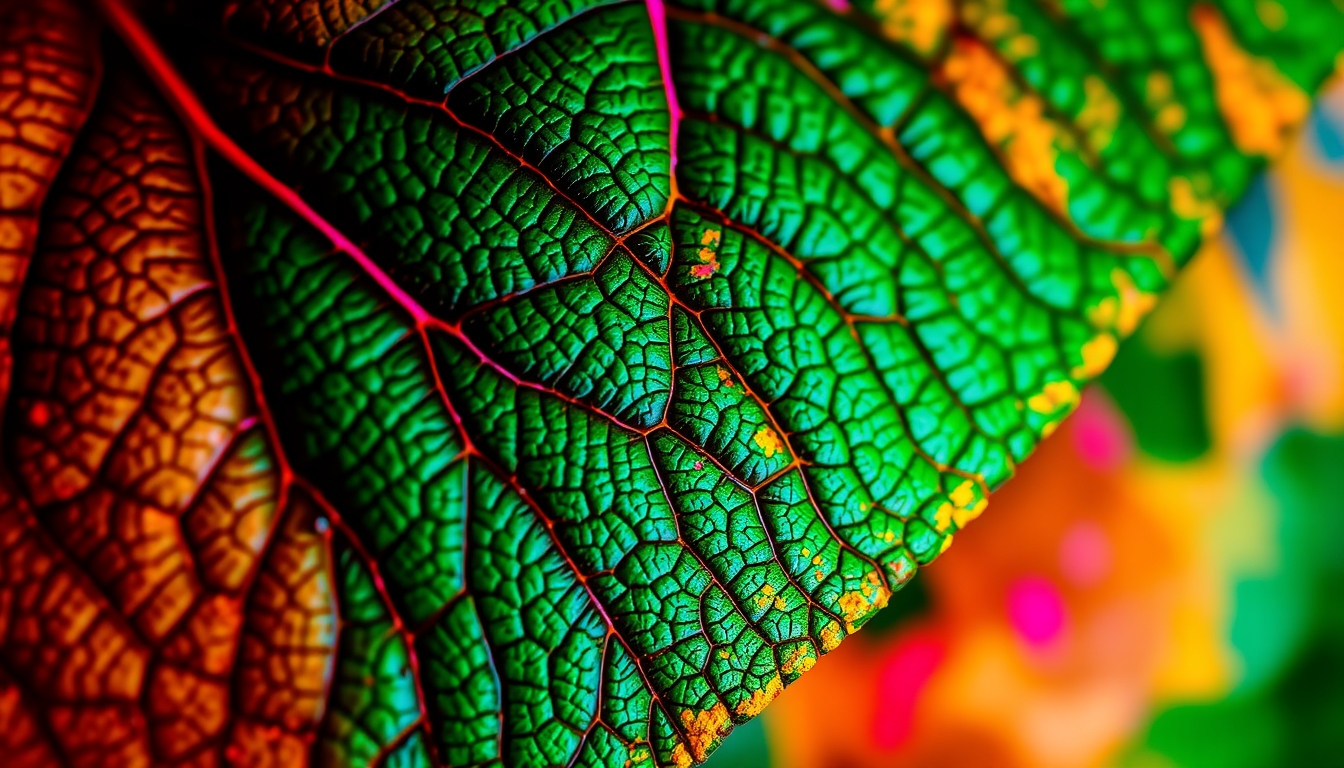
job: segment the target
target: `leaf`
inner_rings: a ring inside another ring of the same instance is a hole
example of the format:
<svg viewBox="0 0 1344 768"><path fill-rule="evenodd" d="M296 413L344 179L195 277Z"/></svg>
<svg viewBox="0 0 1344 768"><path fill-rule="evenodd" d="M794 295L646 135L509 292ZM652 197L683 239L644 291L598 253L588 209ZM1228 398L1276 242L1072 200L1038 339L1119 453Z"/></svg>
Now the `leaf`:
<svg viewBox="0 0 1344 768"><path fill-rule="evenodd" d="M679 0L663 3L501 0L249 0L145 7L0 1L0 394L5 397L0 497L0 741L19 764L691 765L861 626L950 541L1065 415L1265 160L1281 148L1337 60L1344 14L1330 2L1190 3L877 0L832 6L800 0Z"/></svg>

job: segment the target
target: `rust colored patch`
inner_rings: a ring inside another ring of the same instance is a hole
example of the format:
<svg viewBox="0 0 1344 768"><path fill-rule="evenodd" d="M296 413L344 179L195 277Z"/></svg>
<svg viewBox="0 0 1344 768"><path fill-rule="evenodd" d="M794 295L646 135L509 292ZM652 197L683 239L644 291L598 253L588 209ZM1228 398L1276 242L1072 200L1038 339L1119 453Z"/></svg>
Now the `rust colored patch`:
<svg viewBox="0 0 1344 768"><path fill-rule="evenodd" d="M843 637L839 623L833 620L823 627L820 633L821 644L823 652L829 652L838 647Z"/></svg>
<svg viewBox="0 0 1344 768"><path fill-rule="evenodd" d="M738 704L735 709L736 714L753 717L761 713L783 690L783 685L780 677L777 675L768 681L764 689L757 689L753 691L751 697Z"/></svg>
<svg viewBox="0 0 1344 768"><path fill-rule="evenodd" d="M1210 5L1202 4L1191 10L1191 22L1200 40L1205 61L1214 79L1217 102L1237 148L1245 154L1270 157L1278 155L1286 146L1292 130L1306 118L1310 109L1310 99L1300 88L1280 72L1271 61L1253 56L1241 48L1220 12Z"/></svg>
<svg viewBox="0 0 1344 768"><path fill-rule="evenodd" d="M977 124L986 141L998 149L1012 178L1044 204L1062 214L1067 212L1068 183L1056 171L1055 164L1060 146L1069 144L1067 134L1046 116L1044 100L1034 94L1021 92L1005 66L984 44L973 38L963 37L954 41L952 48L936 75L950 90L955 99Z"/></svg>
<svg viewBox="0 0 1344 768"><path fill-rule="evenodd" d="M873 12L880 20L881 30L884 36L908 47L921 56L927 58L935 54L946 38L954 20L954 9L951 0L877 0L873 7Z"/></svg>
<svg viewBox="0 0 1344 768"><path fill-rule="evenodd" d="M857 624L874 612L886 606L891 594L878 573L870 571L858 590L847 592L839 597L839 604L844 613L847 631L851 633L857 630Z"/></svg>
<svg viewBox="0 0 1344 768"><path fill-rule="evenodd" d="M702 762L722 737L726 735L731 728L731 721L727 707L721 703L717 703L709 709L693 713L687 710L681 712L681 718L688 740L690 754L696 762Z"/></svg>
<svg viewBox="0 0 1344 768"><path fill-rule="evenodd" d="M799 676L810 670L816 663L816 656L810 645L800 643L790 654L781 666L781 671L786 675L793 677Z"/></svg>

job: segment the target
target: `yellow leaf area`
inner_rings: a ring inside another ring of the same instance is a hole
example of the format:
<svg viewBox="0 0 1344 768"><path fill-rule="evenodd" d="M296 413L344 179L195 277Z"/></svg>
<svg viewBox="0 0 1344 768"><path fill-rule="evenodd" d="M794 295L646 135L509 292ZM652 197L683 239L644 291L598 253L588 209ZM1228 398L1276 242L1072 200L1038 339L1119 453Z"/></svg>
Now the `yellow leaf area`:
<svg viewBox="0 0 1344 768"><path fill-rule="evenodd" d="M966 479L947 496L949 500L941 504L935 515L935 526L939 533L946 533L953 525L958 531L981 515L988 505L988 497L982 494L974 481Z"/></svg>
<svg viewBox="0 0 1344 768"><path fill-rule="evenodd" d="M843 610L847 631L853 633L866 617L886 606L891 595L890 591L876 571L869 571L858 590L846 592L839 597L839 606ZM827 640L823 630L823 642Z"/></svg>
<svg viewBox="0 0 1344 768"><path fill-rule="evenodd" d="M1073 151L1075 143L1069 132L1046 115L1046 102L1036 94L1023 91L1013 79L1005 63L981 42L965 36L955 40L937 75L962 107L977 124L986 140L998 149L1010 174L1017 183L1058 214L1067 216L1068 184L1055 168L1059 151ZM1098 77L1089 77L1085 82L1086 102L1078 117L1078 127L1095 152L1109 144L1120 113L1119 103Z"/></svg>
<svg viewBox="0 0 1344 768"><path fill-rule="evenodd" d="M1079 349L1081 361L1070 370L1074 379L1084 381L1100 375L1110 364L1118 350L1119 340L1126 338L1137 328L1139 323L1156 305L1158 296L1139 290L1129 273L1116 267L1111 274L1111 281L1116 293L1103 299L1088 310L1089 321L1100 332ZM1057 399L1051 396L1043 398L1032 398L1036 404L1031 407L1038 412L1045 413L1053 411L1057 405L1046 402ZM1068 402L1071 398L1065 397L1057 402Z"/></svg>
<svg viewBox="0 0 1344 768"><path fill-rule="evenodd" d="M783 684L781 679L777 674L767 682L765 688L753 690L750 698L744 700L735 707L735 712L739 715L753 717L759 714L783 692Z"/></svg>
<svg viewBox="0 0 1344 768"><path fill-rule="evenodd" d="M1311 104L1308 95L1275 68L1273 62L1250 55L1240 47L1219 11L1209 5L1198 5L1191 11L1191 22L1200 40L1204 58L1214 78L1217 103L1237 148L1245 154L1274 157L1286 148L1292 130L1307 117Z"/></svg>
<svg viewBox="0 0 1344 768"><path fill-rule="evenodd" d="M780 667L782 673L793 678L800 676L813 668L818 660L814 650L809 643L796 646Z"/></svg>
<svg viewBox="0 0 1344 768"><path fill-rule="evenodd" d="M954 19L952 0L877 0L872 10L881 21L881 32L890 39L905 45L924 58L930 58L943 43Z"/></svg>
<svg viewBox="0 0 1344 768"><path fill-rule="evenodd" d="M762 450L766 458L771 458L777 453L784 453L784 447L782 442L778 435L773 429L767 427L761 429L754 434L753 440L758 447Z"/></svg>

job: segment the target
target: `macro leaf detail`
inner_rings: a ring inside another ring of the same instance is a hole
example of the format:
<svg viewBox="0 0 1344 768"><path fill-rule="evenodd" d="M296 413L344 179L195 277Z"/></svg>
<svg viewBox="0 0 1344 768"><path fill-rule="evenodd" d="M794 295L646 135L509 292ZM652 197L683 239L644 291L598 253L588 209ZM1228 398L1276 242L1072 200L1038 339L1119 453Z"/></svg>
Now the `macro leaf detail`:
<svg viewBox="0 0 1344 768"><path fill-rule="evenodd" d="M1306 114L1312 92L1339 67L1344 11L1327 0L1285 0L1273 29L1245 2L666 0L468 0L29 3L0 0L0 581L0 741L21 764L691 766L860 627L988 505L990 495L1061 421L1254 176Z"/></svg>

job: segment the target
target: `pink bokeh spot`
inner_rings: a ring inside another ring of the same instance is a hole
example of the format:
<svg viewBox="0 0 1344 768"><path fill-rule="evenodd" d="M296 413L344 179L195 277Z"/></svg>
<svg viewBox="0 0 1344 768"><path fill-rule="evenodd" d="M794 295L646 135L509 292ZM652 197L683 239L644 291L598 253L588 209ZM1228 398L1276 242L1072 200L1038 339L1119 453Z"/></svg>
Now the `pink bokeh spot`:
<svg viewBox="0 0 1344 768"><path fill-rule="evenodd" d="M1041 577L1029 576L1018 580L1010 587L1008 597L1008 614L1011 623L1018 636L1030 647L1039 651L1049 646L1062 634L1066 619L1066 609L1063 599L1055 585Z"/></svg>
<svg viewBox="0 0 1344 768"><path fill-rule="evenodd" d="M1085 392L1078 409L1072 417L1073 439L1076 451L1089 466L1102 471L1113 471L1128 462L1133 452L1133 441L1130 428L1124 416L1105 392L1094 386Z"/></svg>
<svg viewBox="0 0 1344 768"><path fill-rule="evenodd" d="M1102 526L1092 520L1080 520L1072 525L1065 533L1061 541L1059 553L1061 571L1067 580L1077 586L1088 587L1097 585L1110 573L1112 562L1112 550L1110 540Z"/></svg>
<svg viewBox="0 0 1344 768"><path fill-rule="evenodd" d="M944 643L939 636L926 628L909 632L900 639L879 672L876 705L874 711L873 740L876 747L883 750L893 750L905 744L911 738L916 710L922 693L942 662L945 655Z"/></svg>

